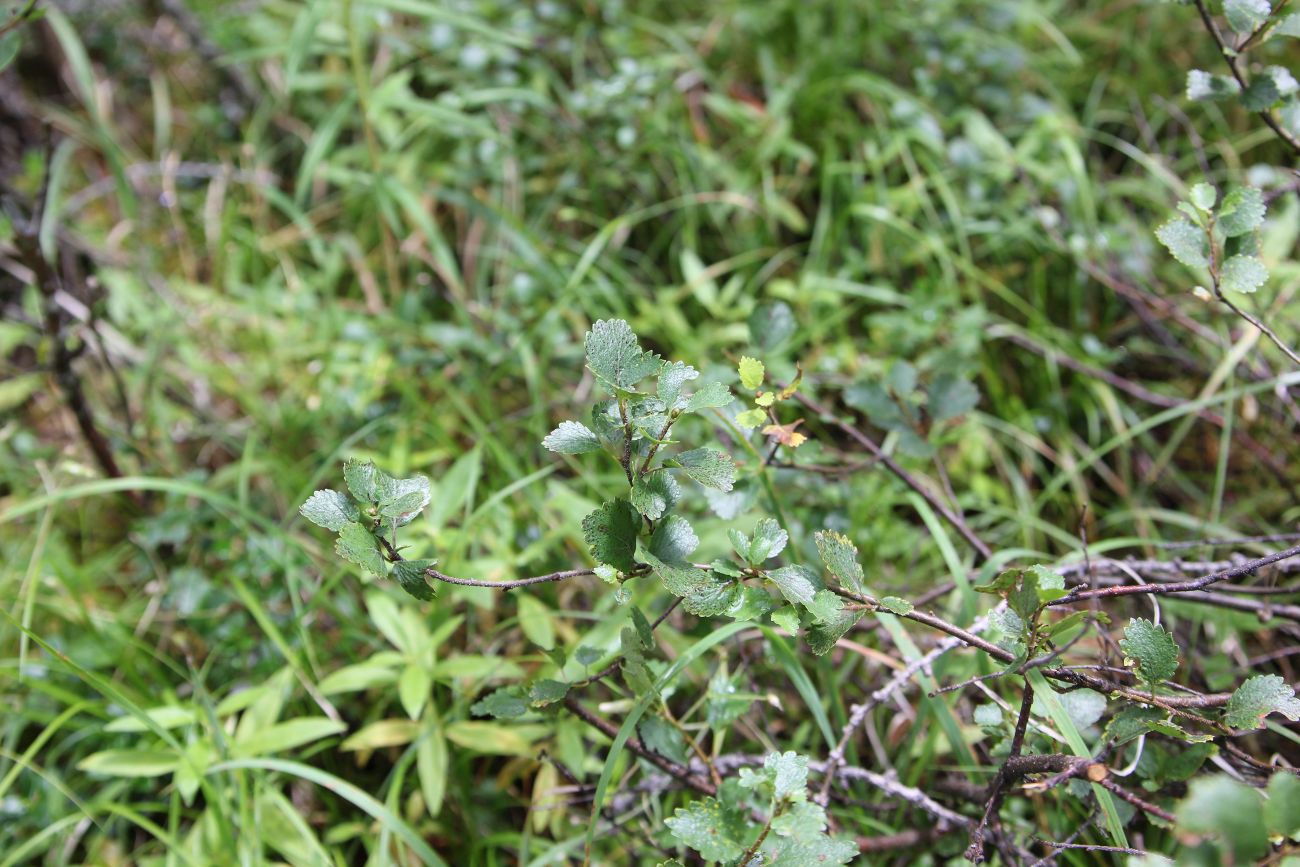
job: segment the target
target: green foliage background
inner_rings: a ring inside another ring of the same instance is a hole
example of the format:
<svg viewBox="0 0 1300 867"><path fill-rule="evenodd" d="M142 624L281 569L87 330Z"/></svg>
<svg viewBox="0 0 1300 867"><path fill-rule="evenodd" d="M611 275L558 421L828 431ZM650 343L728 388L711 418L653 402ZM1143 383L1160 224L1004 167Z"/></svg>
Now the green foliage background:
<svg viewBox="0 0 1300 867"><path fill-rule="evenodd" d="M616 650L627 609L595 578L507 593L447 587L425 604L339 560L296 510L314 489L335 486L344 456L432 478L432 504L402 537L449 574L501 579L590 564L581 519L621 489L616 465L551 456L540 440L591 401L581 337L596 318L624 317L653 349L732 384L740 355L758 356L781 382L804 370L806 390L864 421L865 389L906 361L926 386L945 376L978 384L979 405L923 444L889 435L906 464L933 475L932 447L972 525L1006 559L1049 561L1079 549L1081 525L1099 552L1153 553L1148 541L1287 531L1299 523L1296 412L1272 397L1286 360L1189 290L1197 278L1165 254L1152 234L1194 180L1256 184L1272 199L1261 247L1273 277L1247 304L1295 346L1300 270L1291 262L1300 222L1288 151L1241 108L1185 100L1185 71L1217 63L1191 8L1164 3L775 1L715 2L193 2L197 30L131 4L68 4L28 26L29 43L5 73L0 165L13 206L0 215L0 255L11 265L20 224L44 201L39 241L82 279L67 289L94 313L96 335L76 367L126 478L102 480L49 376L40 296L13 266L0 273L0 408L0 864L358 863L561 864L582 856L586 802L554 806L536 794L561 784L542 750L594 783L608 739L567 715L508 726L471 715L476 700L551 664L541 648ZM857 636L868 651L816 659L773 634L724 642L681 675L681 695L759 690L727 737L727 750L825 755L851 704L891 674L878 657L914 653L873 632ZM775 468L774 491L801 557L814 560L813 530L834 528L854 540L874 589L910 600L968 571L967 551L908 490L880 471L826 474ZM968 699L921 693L872 721L901 779L917 784L942 767L988 776L944 739L950 722L979 742ZM1173 601L1164 605L1208 690L1232 689L1243 663L1289 640L1252 617ZM646 864L677 851L663 821L685 796L619 802L620 834L597 837L597 864ZM797 462L844 466L866 457L811 418ZM840 816L864 837L908 830L916 814L866 803ZM704 557L727 550L726 527L694 490L689 505ZM681 616L660 627L669 647L681 654L718 626ZM916 864L961 860L961 834L900 857ZM992 669L966 653L934 667L943 684ZM1038 817L1042 835L1062 839L1086 817L1065 808ZM956 621L970 622L981 603L967 589L938 604ZM671 599L647 582L631 600L653 619ZM1145 846L1173 852L1174 835L1156 830ZM173 774L182 753L207 775ZM767 508L754 482L739 497Z"/></svg>

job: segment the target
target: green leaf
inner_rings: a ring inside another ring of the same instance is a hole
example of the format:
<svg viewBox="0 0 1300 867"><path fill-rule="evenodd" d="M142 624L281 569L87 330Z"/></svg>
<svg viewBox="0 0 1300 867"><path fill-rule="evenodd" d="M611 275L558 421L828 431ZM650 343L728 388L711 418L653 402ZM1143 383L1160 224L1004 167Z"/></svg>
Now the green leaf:
<svg viewBox="0 0 1300 867"><path fill-rule="evenodd" d="M517 687L506 687L494 691L478 701L471 708L471 712L477 716L490 716L494 718L514 718L524 715L528 710L528 704L519 696Z"/></svg>
<svg viewBox="0 0 1300 867"><path fill-rule="evenodd" d="M179 760L177 754L168 751L154 750L108 750L91 754L77 763L77 769L91 773L107 776L126 777L154 777L169 774L175 770Z"/></svg>
<svg viewBox="0 0 1300 867"><path fill-rule="evenodd" d="M978 388L970 382L950 374L941 374L935 378L929 389L927 408L931 417L936 423L959 417L973 409L978 403L980 395Z"/></svg>
<svg viewBox="0 0 1300 867"><path fill-rule="evenodd" d="M799 613L797 608L793 606L785 606L772 612L771 617L773 623L792 634L797 634L799 629L800 621Z"/></svg>
<svg viewBox="0 0 1300 867"><path fill-rule="evenodd" d="M529 641L545 650L550 650L556 647L555 629L550 609L537 597L521 593L517 598L518 615L520 627Z"/></svg>
<svg viewBox="0 0 1300 867"><path fill-rule="evenodd" d="M687 764L688 760L686 741L682 732L662 717L655 715L647 715L638 723L638 731L645 748L681 765Z"/></svg>
<svg viewBox="0 0 1300 867"><path fill-rule="evenodd" d="M1269 852L1268 833L1264 823L1264 811L1261 797L1255 790L1224 775L1213 775L1196 779L1190 783L1188 796L1176 807L1175 814L1179 828L1201 834L1209 834L1219 837L1231 856L1231 863L1240 864L1252 863Z"/></svg>
<svg viewBox="0 0 1300 867"><path fill-rule="evenodd" d="M282 721L267 727L254 730L250 735L239 740L233 745L232 755L236 757L249 757L281 752L345 731L347 727L345 723L322 717L307 717Z"/></svg>
<svg viewBox="0 0 1300 867"><path fill-rule="evenodd" d="M1288 770L1282 770L1274 773L1270 779L1267 788L1268 797L1265 803L1265 822L1271 834L1290 837L1300 833L1300 777Z"/></svg>
<svg viewBox="0 0 1300 867"><path fill-rule="evenodd" d="M745 430L752 430L765 422L768 417L764 409L757 408L753 408L744 411L737 414L735 421L738 426Z"/></svg>
<svg viewBox="0 0 1300 867"><path fill-rule="evenodd" d="M1124 638L1120 640L1119 645L1126 658L1133 662L1141 679L1154 689L1155 685L1172 678L1178 667L1178 648L1172 636L1161 627L1146 619L1132 618L1124 631Z"/></svg>
<svg viewBox="0 0 1300 867"><path fill-rule="evenodd" d="M671 515L657 526L652 535L648 546L650 553L660 560L672 564L682 564L698 546L699 541L690 523L679 515Z"/></svg>
<svg viewBox="0 0 1300 867"><path fill-rule="evenodd" d="M680 498L680 488L671 474L664 472L653 472L635 477L629 500L635 509L651 521L657 521L677 503Z"/></svg>
<svg viewBox="0 0 1300 867"><path fill-rule="evenodd" d="M665 824L679 841L698 852L704 860L729 862L739 858L747 848L743 842L749 826L744 813L735 809L726 809L713 797L693 802L687 808L678 808L672 817L665 820Z"/></svg>
<svg viewBox="0 0 1300 867"><path fill-rule="evenodd" d="M1201 101L1220 100L1234 96L1241 92L1241 87L1234 77L1226 75L1214 74L1201 70L1190 70L1187 75L1186 88L1186 97L1193 101Z"/></svg>
<svg viewBox="0 0 1300 867"><path fill-rule="evenodd" d="M727 386L718 382L711 382L691 395L684 406L684 412L697 412L707 409L724 407L733 402L734 398Z"/></svg>
<svg viewBox="0 0 1300 867"><path fill-rule="evenodd" d="M22 45L21 36L18 30L14 30L0 37L0 74L8 67L18 55Z"/></svg>
<svg viewBox="0 0 1300 867"><path fill-rule="evenodd" d="M742 385L745 389L753 391L757 389L762 385L765 378L765 368L762 361L743 355L739 362L738 371Z"/></svg>
<svg viewBox="0 0 1300 867"><path fill-rule="evenodd" d="M596 560L626 572L634 569L636 543L642 520L640 516L627 500L620 498L608 501L584 519L582 525L585 540Z"/></svg>
<svg viewBox="0 0 1300 867"><path fill-rule="evenodd" d="M343 741L339 746L340 751L372 750L395 746L402 746L413 741L420 735L420 722L407 719L382 719L367 725Z"/></svg>
<svg viewBox="0 0 1300 867"><path fill-rule="evenodd" d="M391 576L405 592L417 599L425 601L432 600L436 596L435 588L429 584L425 577L425 571L435 565L437 561L432 559L402 560L393 565Z"/></svg>
<svg viewBox="0 0 1300 867"><path fill-rule="evenodd" d="M339 532L346 524L358 521L360 517L360 512L354 503L345 495L338 491L326 489L317 491L300 507L300 514L317 525L329 530Z"/></svg>
<svg viewBox="0 0 1300 867"><path fill-rule="evenodd" d="M402 671L398 681L398 696L401 707L411 719L417 719L432 693L433 679L430 673L423 665L409 664Z"/></svg>
<svg viewBox="0 0 1300 867"><path fill-rule="evenodd" d="M379 686L385 686L396 682L397 675L392 668L374 663L359 663L340 668L323 678L319 684L319 689L322 694L327 695L365 690Z"/></svg>
<svg viewBox="0 0 1300 867"><path fill-rule="evenodd" d="M777 802L793 799L802 799L806 797L806 789L808 770L808 759L792 751L781 753L771 753L766 757L761 772L748 768L742 768L739 773L739 783L741 787L751 789L770 787Z"/></svg>
<svg viewBox="0 0 1300 867"><path fill-rule="evenodd" d="M797 326L792 309L786 302L780 300L762 304L755 308L747 321L751 340L761 349L770 350L780 346L793 334Z"/></svg>
<svg viewBox="0 0 1300 867"><path fill-rule="evenodd" d="M569 684L552 679L541 679L532 684L528 692L529 701L533 707L543 707L563 700L569 691Z"/></svg>
<svg viewBox="0 0 1300 867"><path fill-rule="evenodd" d="M810 602L806 606L807 610L817 624L831 624L840 620L844 605L843 600L830 590L823 589L817 591Z"/></svg>
<svg viewBox="0 0 1300 867"><path fill-rule="evenodd" d="M815 655L820 656L824 655L832 649L840 639L860 621L864 615L863 611L855 609L846 609L842 608L834 612L826 611L824 621L814 622L808 626L804 636L805 640ZM819 591L818 595L830 591Z"/></svg>
<svg viewBox="0 0 1300 867"><path fill-rule="evenodd" d="M636 336L627 322L620 320L602 320L595 323L586 335L585 346L588 367L596 376L617 393L630 393L642 378L658 373L665 364L657 354L642 351Z"/></svg>
<svg viewBox="0 0 1300 867"><path fill-rule="evenodd" d="M804 565L790 565L767 572L767 578L775 584L787 600L805 607L812 603L817 592L824 589L824 584L815 571Z"/></svg>
<svg viewBox="0 0 1300 867"><path fill-rule="evenodd" d="M887 596L880 600L880 606L884 609L899 616L910 614L914 609L914 605L909 601L896 596Z"/></svg>
<svg viewBox="0 0 1300 867"><path fill-rule="evenodd" d="M1300 90L1300 85L1290 71L1281 66L1269 66L1254 75L1241 97L1242 105L1253 111L1263 111L1271 108L1284 98Z"/></svg>
<svg viewBox="0 0 1300 867"><path fill-rule="evenodd" d="M565 420L541 441L543 446L551 451L563 454L581 454L602 450L602 444L596 434L580 422Z"/></svg>
<svg viewBox="0 0 1300 867"><path fill-rule="evenodd" d="M1001 708L997 704L991 703L977 705L974 709L973 716L973 721L978 725L985 728L996 728L1001 726L1003 718L1003 714Z"/></svg>
<svg viewBox="0 0 1300 867"><path fill-rule="evenodd" d="M1282 36L1296 38L1300 38L1300 13L1292 13L1282 18L1278 22L1271 30L1269 34L1270 38L1277 36Z"/></svg>
<svg viewBox="0 0 1300 867"><path fill-rule="evenodd" d="M665 365L659 375L657 386L657 396L668 410L679 406L682 386L688 381L696 379L700 374L692 366L679 362L673 362Z"/></svg>
<svg viewBox="0 0 1300 867"><path fill-rule="evenodd" d="M1263 224L1266 208L1262 193L1257 187L1237 187L1226 195L1218 210L1216 224L1226 237L1234 237L1255 231Z"/></svg>
<svg viewBox="0 0 1300 867"><path fill-rule="evenodd" d="M1223 9L1229 25L1237 34L1249 34L1266 22L1271 12L1271 5L1269 0L1224 0Z"/></svg>
<svg viewBox="0 0 1300 867"><path fill-rule="evenodd" d="M385 562L379 542L373 534L360 523L350 522L342 527L335 545L336 553L341 557L360 566L367 571L379 577L384 577L387 571Z"/></svg>
<svg viewBox="0 0 1300 867"><path fill-rule="evenodd" d="M761 849L764 856L763 867L824 867L847 864L858 857L858 846L850 840L832 838L825 833L827 822L824 808L807 801L799 801L772 821L771 832Z"/></svg>
<svg viewBox="0 0 1300 867"><path fill-rule="evenodd" d="M1190 189L1190 201L1199 211L1206 214L1210 213L1217 199L1217 191L1214 186L1206 183L1197 183Z"/></svg>
<svg viewBox="0 0 1300 867"><path fill-rule="evenodd" d="M644 557L666 588L672 593L683 598L683 605L688 612L703 617L717 616L731 609L738 601L740 590L733 582L717 580L705 571L685 562L664 562L648 551Z"/></svg>
<svg viewBox="0 0 1300 867"><path fill-rule="evenodd" d="M1206 232L1183 217L1175 217L1156 230L1156 237L1178 261L1190 267L1204 267L1208 265L1208 246Z"/></svg>
<svg viewBox="0 0 1300 867"><path fill-rule="evenodd" d="M398 526L409 524L430 502L430 480L422 474L399 480L381 472L377 473L378 506L379 514L383 517L395 520Z"/></svg>
<svg viewBox="0 0 1300 867"><path fill-rule="evenodd" d="M1271 713L1278 713L1293 721L1300 719L1300 700L1296 697L1294 689L1280 676L1271 674L1253 676L1244 681L1232 694L1225 709L1225 723L1236 729L1256 729L1262 727L1264 718Z"/></svg>
<svg viewBox="0 0 1300 867"><path fill-rule="evenodd" d="M1242 293L1254 293L1268 280L1268 270L1261 260L1253 256L1231 256L1223 264L1220 275L1220 285L1224 290Z"/></svg>
<svg viewBox="0 0 1300 867"><path fill-rule="evenodd" d="M1167 712L1152 707L1137 706L1126 708L1115 714L1107 724L1105 734L1107 741L1113 741L1117 747L1152 730L1152 726L1167 716Z"/></svg>
<svg viewBox="0 0 1300 867"><path fill-rule="evenodd" d="M859 593L865 592L864 585L864 574L858 559L858 550L846 536L830 530L823 530L814 534L814 540L820 556L828 571L835 576L850 589Z"/></svg>
<svg viewBox="0 0 1300 867"><path fill-rule="evenodd" d="M680 453L674 457L676 465L683 469L688 476L700 484L725 492L731 490L734 482L736 466L729 454L713 448L703 447Z"/></svg>
<svg viewBox="0 0 1300 867"><path fill-rule="evenodd" d="M347 486L353 497L357 502L365 504L377 504L379 499L379 471L373 461L362 461L355 459L347 459L344 464L344 476Z"/></svg>
<svg viewBox="0 0 1300 867"><path fill-rule="evenodd" d="M761 519L756 526L752 539L739 530L731 529L728 534L734 550L741 559L750 565L757 566L767 559L777 556L785 547L788 541L788 535L774 519Z"/></svg>

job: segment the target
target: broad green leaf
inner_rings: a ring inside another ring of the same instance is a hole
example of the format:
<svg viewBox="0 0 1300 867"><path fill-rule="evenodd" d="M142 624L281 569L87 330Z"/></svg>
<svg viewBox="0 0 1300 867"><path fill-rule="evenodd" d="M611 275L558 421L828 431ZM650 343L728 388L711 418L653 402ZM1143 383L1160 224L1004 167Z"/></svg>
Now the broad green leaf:
<svg viewBox="0 0 1300 867"><path fill-rule="evenodd" d="M301 515L319 526L338 533L346 524L359 521L360 513L355 504L345 495L337 491L327 489L316 491L299 509Z"/></svg>
<svg viewBox="0 0 1300 867"><path fill-rule="evenodd" d="M687 746L683 733L676 727L658 715L647 715L638 723L638 732L644 745L652 751L679 764L684 765L688 763Z"/></svg>
<svg viewBox="0 0 1300 867"><path fill-rule="evenodd" d="M620 498L608 501L585 518L582 525L585 540L596 560L614 567L625 573L634 569L636 544L642 521L641 517L628 501Z"/></svg>
<svg viewBox="0 0 1300 867"><path fill-rule="evenodd" d="M801 800L805 797L808 771L808 758L791 751L781 753L771 753L765 759L762 769L758 772L748 768L742 768L739 773L739 783L741 787L751 789L763 787L770 787L777 802L793 799Z"/></svg>
<svg viewBox="0 0 1300 867"><path fill-rule="evenodd" d="M807 627L804 638L815 655L820 656L824 655L832 649L840 639L858 623L864 615L862 610L843 609L842 604L838 610L824 612L824 619L820 622L813 622ZM819 595L829 591L819 591Z"/></svg>
<svg viewBox="0 0 1300 867"><path fill-rule="evenodd" d="M398 527L408 525L429 503L431 497L430 480L421 474L409 478L397 479L380 472L377 478L377 486L379 494L378 511L382 517L395 521Z"/></svg>
<svg viewBox="0 0 1300 867"><path fill-rule="evenodd" d="M814 540L820 556L828 571L835 576L849 589L859 593L864 592L864 574L858 559L858 550L846 536L830 530L823 530L814 534Z"/></svg>
<svg viewBox="0 0 1300 867"><path fill-rule="evenodd" d="M734 398L727 386L718 382L711 382L691 395L686 402L684 412L697 412L707 409L724 407L733 402Z"/></svg>
<svg viewBox="0 0 1300 867"><path fill-rule="evenodd" d="M450 757L446 741L438 726L429 726L426 732L417 743L416 752L417 771L422 793L424 797L426 810L431 817L436 817L440 812L445 796Z"/></svg>
<svg viewBox="0 0 1300 867"><path fill-rule="evenodd" d="M748 320L748 324L751 340L761 349L770 350L780 346L796 331L797 324L792 310L786 302L779 300L761 304L754 309Z"/></svg>
<svg viewBox="0 0 1300 867"><path fill-rule="evenodd" d="M679 362L673 362L665 365L659 375L657 386L657 396L667 409L671 409L679 406L681 395L681 389L686 382L696 379L700 375L692 366Z"/></svg>
<svg viewBox="0 0 1300 867"><path fill-rule="evenodd" d="M831 624L840 620L844 605L843 600L830 590L823 589L817 591L810 602L806 606L809 613L817 624Z"/></svg>
<svg viewBox="0 0 1300 867"><path fill-rule="evenodd" d="M234 757L253 757L287 750L345 731L347 727L345 723L322 717L307 717L286 720L267 727L255 730L234 742L231 752Z"/></svg>
<svg viewBox="0 0 1300 867"><path fill-rule="evenodd" d="M458 721L447 725L444 730L449 741L468 750L486 754L519 756L532 759L534 755L534 749L520 726L507 727L496 723L472 721Z"/></svg>
<svg viewBox="0 0 1300 867"><path fill-rule="evenodd" d="M107 776L126 777L155 777L173 773L180 759L176 753L158 750L108 750L91 754L77 764L77 769L90 773Z"/></svg>
<svg viewBox="0 0 1300 867"><path fill-rule="evenodd" d="M1201 212L1207 214L1212 210L1217 198L1217 192L1214 186L1206 183L1197 183L1190 189L1190 201Z"/></svg>
<svg viewBox="0 0 1300 867"><path fill-rule="evenodd" d="M341 557L360 566L367 571L379 577L384 577L387 571L385 561L378 541L374 535L360 523L350 522L342 527L335 545L336 553Z"/></svg>
<svg viewBox="0 0 1300 867"><path fill-rule="evenodd" d="M602 450L602 445L596 434L584 425L575 421L565 420L541 441L543 446L551 451L564 454L581 454Z"/></svg>
<svg viewBox="0 0 1300 867"><path fill-rule="evenodd" d="M1253 676L1244 681L1232 694L1225 709L1225 723L1236 729L1256 729L1262 727L1264 718L1271 713L1278 713L1293 721L1300 719L1300 700L1296 697L1294 688L1279 676L1270 674Z"/></svg>
<svg viewBox="0 0 1300 867"><path fill-rule="evenodd" d="M778 556L785 548L788 542L788 534L775 519L765 518L759 521L755 527L752 537L749 542L746 560L753 565L757 565L768 559Z"/></svg>
<svg viewBox="0 0 1300 867"><path fill-rule="evenodd" d="M355 459L347 459L344 464L344 476L346 484L354 499L359 503L372 504L377 504L379 499L379 471L373 461L362 461Z"/></svg>
<svg viewBox="0 0 1300 867"><path fill-rule="evenodd" d="M635 509L651 521L657 521L675 505L680 498L680 487L669 472L652 472L635 477L629 500Z"/></svg>
<svg viewBox="0 0 1300 867"><path fill-rule="evenodd" d="M716 449L704 447L680 453L675 456L674 463L683 470L691 478L702 485L725 492L731 490L734 482L736 466L729 454Z"/></svg>
<svg viewBox="0 0 1300 867"><path fill-rule="evenodd" d="M766 573L769 580L776 585L784 597L789 601L805 607L812 603L817 591L824 589L824 583L814 570L802 565L789 565Z"/></svg>
<svg viewBox="0 0 1300 867"><path fill-rule="evenodd" d="M391 576L405 592L417 599L426 601L435 598L435 588L426 580L425 571L435 565L437 561L430 559L406 560L399 561L393 565Z"/></svg>
<svg viewBox="0 0 1300 867"><path fill-rule="evenodd" d="M385 719L369 724L343 741L339 748L344 751L371 750L394 746L401 746L412 742L419 736L421 727L418 721L407 719Z"/></svg>
<svg viewBox="0 0 1300 867"><path fill-rule="evenodd" d="M706 712L706 719L711 728L726 728L746 712L754 701L763 699L763 695L742 691L744 679L740 674L729 676L720 668L711 678L707 695Z"/></svg>
<svg viewBox="0 0 1300 867"><path fill-rule="evenodd" d="M858 846L850 840L833 838L826 834L827 822L824 808L807 801L800 801L772 821L772 831L762 845L763 867L824 867L847 864L858 858Z"/></svg>
<svg viewBox="0 0 1300 867"><path fill-rule="evenodd" d="M1193 101L1204 101L1225 99L1237 95L1242 90L1240 85L1233 76L1212 73L1201 70L1190 70L1187 75L1186 86L1186 97Z"/></svg>
<svg viewBox="0 0 1300 867"><path fill-rule="evenodd" d="M202 779L217 753L211 740L196 740L187 745L174 773L173 781L186 804L191 804L200 787Z"/></svg>
<svg viewBox="0 0 1300 867"><path fill-rule="evenodd" d="M762 361L743 355L739 362L738 371L742 385L745 389L753 391L757 389L762 385L765 378L765 367Z"/></svg>
<svg viewBox="0 0 1300 867"><path fill-rule="evenodd" d="M910 614L914 609L914 605L909 601L896 596L887 596L880 600L880 607L899 616Z"/></svg>
<svg viewBox="0 0 1300 867"><path fill-rule="evenodd" d="M659 560L672 564L683 564L699 545L698 539L690 523L679 515L671 515L660 523L655 529L650 539L648 547L650 553Z"/></svg>
<svg viewBox="0 0 1300 867"><path fill-rule="evenodd" d="M536 597L525 593L517 596L519 624L526 637L535 645L548 650L556 646L554 623L550 609Z"/></svg>
<svg viewBox="0 0 1300 867"><path fill-rule="evenodd" d="M1220 275L1220 285L1224 290L1242 293L1254 293L1268 280L1268 269L1261 260L1253 256L1231 256L1223 264Z"/></svg>
<svg viewBox="0 0 1300 867"><path fill-rule="evenodd" d="M1261 797L1255 790L1222 774L1195 779L1190 783L1188 796L1176 807L1175 814L1179 828L1201 834L1209 834L1218 837L1230 855L1232 864L1249 864L1264 856L1270 849L1267 830L1264 823L1264 810Z"/></svg>
<svg viewBox="0 0 1300 867"><path fill-rule="evenodd" d="M1267 799L1265 803L1265 819L1269 832L1276 835L1289 837L1300 833L1300 777L1290 770L1281 770L1274 773L1270 779L1267 788Z"/></svg>
<svg viewBox="0 0 1300 867"><path fill-rule="evenodd" d="M1156 237L1178 261L1191 267L1204 267L1208 265L1208 245L1205 231L1194 225L1184 217L1175 217L1156 230Z"/></svg>
<svg viewBox="0 0 1300 867"><path fill-rule="evenodd" d="M672 817L663 821L679 841L698 852L705 861L731 862L740 857L745 851L749 827L745 814L738 809L726 809L713 797L693 802L687 808L678 808Z"/></svg>
<svg viewBox="0 0 1300 867"><path fill-rule="evenodd" d="M980 396L978 388L972 383L951 374L941 374L935 378L929 389L927 408L930 416L936 423L959 417L969 412L978 404Z"/></svg>
<svg viewBox="0 0 1300 867"><path fill-rule="evenodd" d="M1268 18L1271 12L1271 5L1269 0L1224 0L1223 7L1224 13L1230 27L1238 34L1249 34L1263 24Z"/></svg>
<svg viewBox="0 0 1300 867"><path fill-rule="evenodd" d="M973 720L976 724L986 728L996 728L1002 725L1003 713L1001 709L997 704L991 703L976 705L973 714Z"/></svg>
<svg viewBox="0 0 1300 867"><path fill-rule="evenodd" d="M1281 18L1278 22L1271 30L1269 34L1270 38L1276 36L1282 36L1296 38L1300 38L1300 13L1292 13Z"/></svg>
<svg viewBox="0 0 1300 867"><path fill-rule="evenodd" d="M433 679L431 675L423 666L413 664L405 667L398 680L398 697L402 708L411 719L418 719L425 704L432 695Z"/></svg>
<svg viewBox="0 0 1300 867"><path fill-rule="evenodd" d="M563 700L569 691L569 684L552 679L541 679L532 684L528 693L529 702L534 707L543 707Z"/></svg>
<svg viewBox="0 0 1300 867"><path fill-rule="evenodd" d="M1172 636L1160 626L1142 618L1132 618L1124 631L1124 638L1120 640L1119 645L1126 658L1133 662L1141 679L1152 687L1173 677L1178 667L1178 648Z"/></svg>
<svg viewBox="0 0 1300 867"><path fill-rule="evenodd" d="M16 28L0 38L0 74L8 67L18 55L22 45L20 32Z"/></svg>
<svg viewBox="0 0 1300 867"><path fill-rule="evenodd" d="M757 408L753 408L744 411L737 414L735 421L738 426L745 430L752 430L767 421L768 417L767 413L763 409Z"/></svg>
<svg viewBox="0 0 1300 867"><path fill-rule="evenodd" d="M1125 708L1114 715L1106 726L1105 737L1117 746L1128 742L1152 730L1153 725L1167 716L1167 712L1149 706L1134 706Z"/></svg>
<svg viewBox="0 0 1300 867"><path fill-rule="evenodd" d="M673 563L663 561L650 552L643 555L665 587L672 593L683 598L683 605L692 614L705 617L716 616L730 609L738 599L739 590L733 582L717 580L707 572L688 563L683 562Z"/></svg>
<svg viewBox="0 0 1300 867"><path fill-rule="evenodd" d="M521 716L528 712L528 704L517 693L517 689L512 686L494 691L478 701L471 708L471 712L477 716L490 716L496 718L512 718Z"/></svg>
<svg viewBox="0 0 1300 867"><path fill-rule="evenodd" d="M1300 84L1289 70L1280 66L1269 66L1254 75L1241 97L1242 105L1253 111L1263 111L1272 107L1284 98L1300 90Z"/></svg>
<svg viewBox="0 0 1300 867"><path fill-rule="evenodd" d="M1266 212L1266 206L1261 192L1257 187L1236 187L1226 195L1218 210L1216 224L1226 237L1234 237L1257 230L1263 223Z"/></svg>
<svg viewBox="0 0 1300 867"><path fill-rule="evenodd" d="M399 675L392 668L372 663L360 663L341 668L331 673L320 681L319 689L322 694L329 695L363 690L393 684Z"/></svg>
<svg viewBox="0 0 1300 867"><path fill-rule="evenodd" d="M640 380L659 372L665 363L658 355L642 351L636 337L628 323L622 320L601 320L593 324L585 339L586 354L588 366L594 374L608 386L619 393L631 392Z"/></svg>

